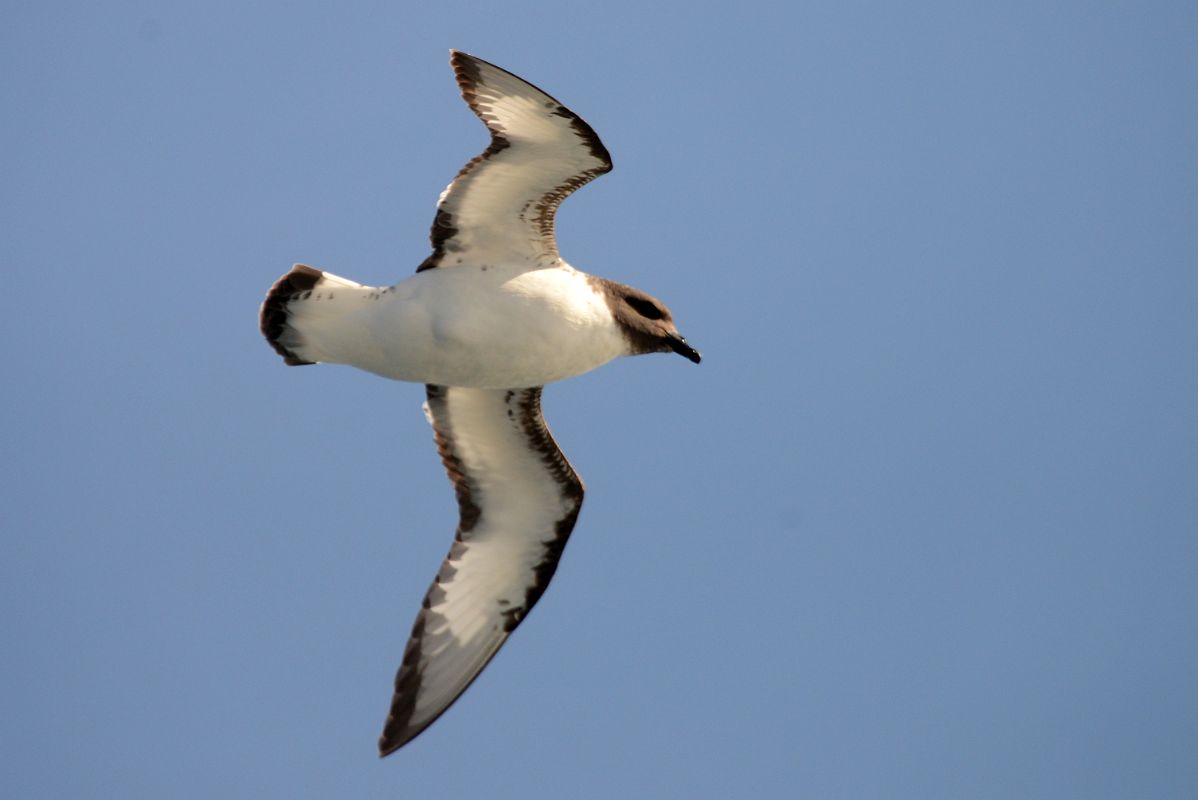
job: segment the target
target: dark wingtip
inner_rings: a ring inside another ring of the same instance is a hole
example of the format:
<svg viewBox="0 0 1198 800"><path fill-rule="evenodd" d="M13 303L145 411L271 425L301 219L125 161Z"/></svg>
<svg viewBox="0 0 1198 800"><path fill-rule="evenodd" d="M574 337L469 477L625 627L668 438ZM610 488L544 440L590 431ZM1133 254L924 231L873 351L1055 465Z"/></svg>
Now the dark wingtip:
<svg viewBox="0 0 1198 800"><path fill-rule="evenodd" d="M471 88L481 80L480 65L494 66L483 60L457 49L450 51L450 64L455 74L455 78L463 92ZM470 98L466 98L469 103Z"/></svg>
<svg viewBox="0 0 1198 800"><path fill-rule="evenodd" d="M269 291L260 311L260 330L273 349L283 358L285 363L290 366L305 365L315 363L300 358L280 343L280 338L286 329L288 313L287 305L295 295L311 290L324 274L320 271L307 266L297 264L274 284Z"/></svg>
<svg viewBox="0 0 1198 800"><path fill-rule="evenodd" d="M380 759L392 755L414 739L426 729L427 725L415 730L406 727L400 728L393 732L385 730L378 742L378 754Z"/></svg>
<svg viewBox="0 0 1198 800"><path fill-rule="evenodd" d="M378 755L380 759L387 757L398 750L405 742L400 741L394 742L384 737L381 737L378 744Z"/></svg>
<svg viewBox="0 0 1198 800"><path fill-rule="evenodd" d="M397 751L421 733L436 717L419 726L411 725L420 674L408 660L416 655L414 651L411 655L405 653L406 658L397 675L395 695L392 700L392 705L378 741L379 758L383 758ZM421 613L416 624L416 629L421 628L423 617Z"/></svg>

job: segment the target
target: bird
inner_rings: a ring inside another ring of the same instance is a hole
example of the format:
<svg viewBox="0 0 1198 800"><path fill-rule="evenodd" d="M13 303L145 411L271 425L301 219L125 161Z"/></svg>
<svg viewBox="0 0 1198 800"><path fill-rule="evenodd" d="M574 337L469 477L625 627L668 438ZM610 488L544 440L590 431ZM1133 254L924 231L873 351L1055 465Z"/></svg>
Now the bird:
<svg viewBox="0 0 1198 800"><path fill-rule="evenodd" d="M584 484L551 435L541 410L543 385L585 373L621 356L672 352L698 364L702 357L679 332L669 309L653 296L627 285L577 270L560 257L554 232L555 211L572 192L612 169L611 156L587 122L542 90L510 72L465 52L451 49L450 62L463 99L490 131L489 146L463 166L439 197L430 233L432 252L409 277L391 286L369 286L299 263L272 285L259 311L260 330L275 352L290 366L324 363L348 364L390 379L426 384L424 410L457 500L459 519L453 542L419 608L396 676L391 704L378 744L380 758L396 752L440 717L478 676L541 597L554 574L582 507Z"/></svg>

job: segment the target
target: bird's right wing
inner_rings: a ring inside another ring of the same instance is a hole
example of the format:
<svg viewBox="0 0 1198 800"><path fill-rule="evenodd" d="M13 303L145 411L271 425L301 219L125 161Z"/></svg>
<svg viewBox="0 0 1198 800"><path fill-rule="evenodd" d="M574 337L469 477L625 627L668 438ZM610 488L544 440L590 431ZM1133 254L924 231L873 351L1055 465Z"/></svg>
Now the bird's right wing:
<svg viewBox="0 0 1198 800"><path fill-rule="evenodd" d="M449 707L483 669L543 593L555 571L582 504L583 484L550 435L541 412L541 389L485 390L429 385L426 407L440 455L456 492L461 518L454 542L424 600L412 630L395 683L395 694L379 745L381 755L388 755L415 737Z"/></svg>

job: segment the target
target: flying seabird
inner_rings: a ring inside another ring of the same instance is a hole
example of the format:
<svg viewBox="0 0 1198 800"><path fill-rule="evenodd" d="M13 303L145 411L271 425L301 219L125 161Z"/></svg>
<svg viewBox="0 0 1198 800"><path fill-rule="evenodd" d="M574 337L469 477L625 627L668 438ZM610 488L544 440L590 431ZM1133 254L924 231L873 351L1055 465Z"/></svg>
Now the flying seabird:
<svg viewBox="0 0 1198 800"><path fill-rule="evenodd" d="M452 50L450 61L464 100L490 131L490 145L462 168L440 197L431 230L432 252L412 277L388 287L366 286L305 265L297 265L272 286L259 312L262 334L287 364L346 363L391 379L426 383L425 411L442 461L456 494L460 518L454 541L417 614L395 682L392 704L379 743L380 755L389 755L421 733L463 693L540 598L554 573L581 506L584 485L550 434L541 412L542 385L587 372L619 356L672 351L698 364L701 355L680 335L666 306L641 290L577 270L560 257L554 235L554 215L561 202L575 190L613 168L609 154L591 126L548 94L509 72L466 53Z"/></svg>

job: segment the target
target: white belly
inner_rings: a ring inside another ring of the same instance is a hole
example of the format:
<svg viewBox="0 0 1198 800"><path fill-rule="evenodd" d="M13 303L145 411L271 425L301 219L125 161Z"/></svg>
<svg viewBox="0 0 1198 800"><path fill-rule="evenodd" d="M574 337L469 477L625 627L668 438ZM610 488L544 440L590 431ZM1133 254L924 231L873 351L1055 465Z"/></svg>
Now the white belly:
<svg viewBox="0 0 1198 800"><path fill-rule="evenodd" d="M320 326L314 315L304 334L313 344L314 360L349 364L397 380L477 388L513 388L537 386L587 372L626 352L623 337L613 323L604 299L590 288L585 275L569 267L517 272L494 268L459 266L424 271L392 287L339 292L333 301L347 304Z"/></svg>

